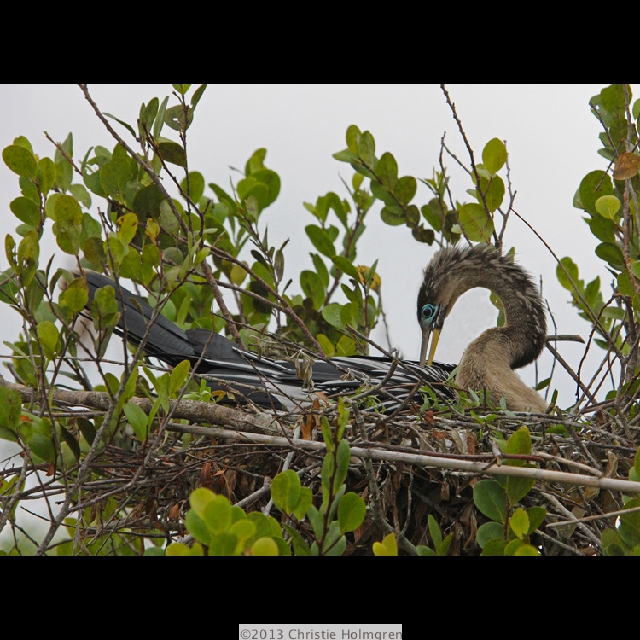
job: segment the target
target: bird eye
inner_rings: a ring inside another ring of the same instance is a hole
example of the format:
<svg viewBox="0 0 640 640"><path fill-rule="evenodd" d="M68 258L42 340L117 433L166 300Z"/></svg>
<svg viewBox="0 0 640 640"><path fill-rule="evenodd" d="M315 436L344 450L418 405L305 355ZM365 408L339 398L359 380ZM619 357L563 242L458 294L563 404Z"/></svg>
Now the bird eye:
<svg viewBox="0 0 640 640"><path fill-rule="evenodd" d="M427 304L422 307L422 320L424 323L431 324L435 317L438 307L437 305Z"/></svg>

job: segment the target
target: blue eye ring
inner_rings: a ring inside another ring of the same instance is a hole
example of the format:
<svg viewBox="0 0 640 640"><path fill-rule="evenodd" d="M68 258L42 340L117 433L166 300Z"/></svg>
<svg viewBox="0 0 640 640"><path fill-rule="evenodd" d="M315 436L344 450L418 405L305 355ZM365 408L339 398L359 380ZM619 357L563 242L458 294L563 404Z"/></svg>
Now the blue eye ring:
<svg viewBox="0 0 640 640"><path fill-rule="evenodd" d="M438 305L426 304L421 308L422 323L427 324L431 324L435 318L437 314L438 309Z"/></svg>

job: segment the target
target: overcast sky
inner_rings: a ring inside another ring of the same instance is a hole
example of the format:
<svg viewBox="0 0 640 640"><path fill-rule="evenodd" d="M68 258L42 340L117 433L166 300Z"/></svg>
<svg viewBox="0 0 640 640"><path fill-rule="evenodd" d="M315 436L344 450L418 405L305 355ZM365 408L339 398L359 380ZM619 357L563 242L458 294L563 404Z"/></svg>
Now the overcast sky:
<svg viewBox="0 0 640 640"><path fill-rule="evenodd" d="M437 164L441 138L467 164L469 159L439 85L420 85L210 85L199 103L188 143L190 169L202 172L206 181L226 186L239 176L229 167L241 168L256 148L267 148L266 165L281 175L281 197L262 215L273 245L290 238L286 253L286 276L297 282L297 272L312 265L308 256L312 248L303 231L313 221L302 205L331 190L346 198L341 179L350 180L351 168L331 157L345 146L345 131L351 123L375 135L377 156L389 150L398 162L400 175L430 178ZM593 251L597 243L571 201L585 173L608 166L598 153L600 125L590 112L588 101L606 85L470 85L446 85L478 158L489 139L497 137L507 142L513 189L517 192L515 206L560 257L571 256L580 267L581 278L589 280L600 274L608 294L610 277ZM30 140L37 154L53 157L54 151L43 132L60 142L73 131L75 157L81 159L91 145L115 145L76 85L0 85L0 143L3 149L21 134ZM415 301L423 269L437 248L415 242L405 227L386 227L376 211L370 215L358 258L359 264L371 264L377 258L391 340L404 356L415 360L419 355L420 332L415 315ZM587 339L589 327L569 305L569 294L556 282L554 258L524 224L512 216L506 236L506 247L515 246L519 262L541 281L559 333L579 333ZM465 346L484 329L495 324L496 313L483 289L465 294L448 319L438 347L437 360L457 363ZM113 85L89 85L100 109L134 125L141 103L170 94L170 85ZM3 212L3 235L15 233L16 220L9 209L9 202L19 195L18 179L0 162L0 202ZM559 406L571 405L576 385L558 368L551 387L559 389ZM0 304L4 340L15 341L21 326L15 313ZM471 185L449 159L454 197L460 201L472 200L465 192ZM577 368L585 348L578 344L560 343L560 351L573 368ZM594 345L583 376L587 380L604 353ZM539 359L540 377L547 378L552 359L548 352ZM415 203L421 206L431 197L427 189L419 187ZM534 384L534 366L519 371L526 383ZM56 253L55 241L48 241L43 255ZM55 266L69 266L58 251ZM0 269L8 268L4 250L0 256ZM633 85L634 99L638 97L640 85ZM373 337L384 343L380 332Z"/></svg>

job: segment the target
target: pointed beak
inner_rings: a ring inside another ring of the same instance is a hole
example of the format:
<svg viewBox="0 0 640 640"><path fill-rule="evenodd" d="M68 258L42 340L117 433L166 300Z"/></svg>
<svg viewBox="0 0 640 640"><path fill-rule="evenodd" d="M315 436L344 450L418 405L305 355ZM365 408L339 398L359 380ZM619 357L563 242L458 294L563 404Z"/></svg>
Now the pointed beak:
<svg viewBox="0 0 640 640"><path fill-rule="evenodd" d="M434 358L438 342L439 341L440 329L433 329L429 326L422 326L422 340L420 358L420 366L424 366L425 362L430 366L432 365ZM433 335L431 346L427 360L427 353L429 341L429 338L432 333Z"/></svg>

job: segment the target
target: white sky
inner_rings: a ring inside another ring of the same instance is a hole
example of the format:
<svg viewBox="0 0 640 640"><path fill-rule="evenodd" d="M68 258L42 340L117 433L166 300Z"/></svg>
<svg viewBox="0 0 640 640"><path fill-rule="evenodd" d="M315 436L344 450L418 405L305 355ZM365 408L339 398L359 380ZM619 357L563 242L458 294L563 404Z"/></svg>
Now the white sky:
<svg viewBox="0 0 640 640"><path fill-rule="evenodd" d="M198 107L188 143L190 169L202 172L206 180L226 187L239 176L228 167L241 168L256 148L267 148L266 165L278 173L283 183L280 197L263 215L273 245L290 238L286 253L286 277L296 280L299 270L312 267L308 254L314 249L304 234L304 226L314 221L302 205L331 190L347 197L340 178L350 181L351 167L332 158L332 154L345 148L345 130L351 123L375 135L377 155L389 150L398 162L400 174L429 178L437 165L441 137L446 134L447 145L468 165L468 157L439 85L209 85ZM600 125L590 112L588 100L603 89L604 84L560 85L452 85L447 86L478 159L485 143L495 136L507 142L513 188L517 193L515 206L560 257L570 256L578 263L582 280L601 275L606 296L611 278L593 252L597 243L571 200L586 172L606 168L607 162L598 154ZM73 131L75 157L81 159L91 145L115 146L76 85L0 85L0 144L3 149L19 134L29 138L37 154L53 157L54 150L43 131L59 142ZM415 359L419 356L420 331L415 316L415 301L423 269L437 248L415 242L406 228L384 226L376 209L368 218L368 228L360 244L359 263L370 264L377 259L391 339L405 357ZM559 333L579 333L587 339L590 329L569 304L569 295L555 280L555 261L544 246L516 217L510 218L505 247L515 246L519 262L541 281ZM483 289L465 294L448 319L438 347L437 360L457 363L467 343L495 322L496 313ZM134 125L141 103L170 94L170 85L115 85L89 85L99 108ZM9 209L9 202L19 195L18 179L0 162L0 204L3 236L13 234L17 221ZM576 385L558 368L551 386L560 390L559 406L571 405ZM4 340L13 341L19 333L19 319L10 308L0 305ZM460 201L470 201L470 183L445 160L454 175L453 194ZM560 343L561 354L576 370L585 348L574 343ZM604 353L594 344L582 377L587 380ZM56 266L70 266L50 239L42 256L56 252ZM547 377L552 357L547 352L539 361L541 379ZM414 202L420 206L432 196L421 186ZM525 382L534 384L533 365L520 371ZM0 252L0 269L8 268L4 251ZM633 85L635 99L640 95L640 85ZM384 344L381 332L373 337ZM9 351L1 345L0 355Z"/></svg>

